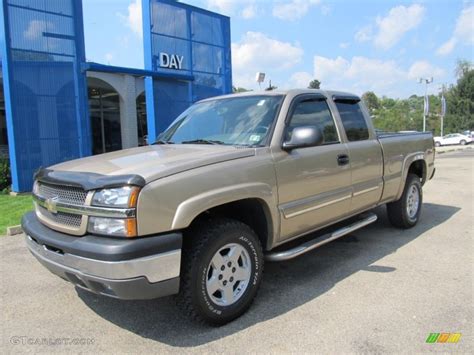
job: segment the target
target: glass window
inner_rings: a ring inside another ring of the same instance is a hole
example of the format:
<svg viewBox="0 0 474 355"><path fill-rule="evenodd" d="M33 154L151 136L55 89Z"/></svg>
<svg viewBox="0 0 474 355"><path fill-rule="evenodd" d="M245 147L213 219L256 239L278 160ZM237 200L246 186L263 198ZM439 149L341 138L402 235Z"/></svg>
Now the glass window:
<svg viewBox="0 0 474 355"><path fill-rule="evenodd" d="M347 137L349 141L354 141L367 140L369 137L369 133L367 124L358 102L350 102L342 101L336 103Z"/></svg>
<svg viewBox="0 0 474 355"><path fill-rule="evenodd" d="M283 96L240 96L235 97L205 101L194 105L184 112L160 135L159 140L174 143L191 143L257 146L265 144L283 98Z"/></svg>
<svg viewBox="0 0 474 355"><path fill-rule="evenodd" d="M339 143L339 139L335 123L327 104L325 100L320 100L310 99L298 103L295 108L288 126L286 135L286 139L292 138L291 137L292 132L295 127L308 126L315 126L319 128L323 134L323 144L328 144Z"/></svg>

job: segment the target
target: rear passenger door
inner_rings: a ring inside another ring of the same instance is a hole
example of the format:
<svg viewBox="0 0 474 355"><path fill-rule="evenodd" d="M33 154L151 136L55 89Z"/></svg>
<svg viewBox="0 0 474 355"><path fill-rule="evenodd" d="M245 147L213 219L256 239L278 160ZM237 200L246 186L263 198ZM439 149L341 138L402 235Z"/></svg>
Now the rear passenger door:
<svg viewBox="0 0 474 355"><path fill-rule="evenodd" d="M383 158L381 146L376 137L371 122L368 118L368 114L362 106L358 97L341 97L335 96L334 101L342 123L345 132L351 170L352 198L350 209L352 213L366 209L376 205L380 200L383 190Z"/></svg>
<svg viewBox="0 0 474 355"><path fill-rule="evenodd" d="M295 98L290 107L281 143L290 137L294 128L302 126L318 126L323 134L324 140L322 145L295 149L288 152L283 150L279 147L273 151L276 174L278 182L279 208L281 213L281 239L288 239L322 226L343 216L349 212L351 193L351 182L349 165L346 161L348 152L340 137L336 123L324 96L302 95Z"/></svg>

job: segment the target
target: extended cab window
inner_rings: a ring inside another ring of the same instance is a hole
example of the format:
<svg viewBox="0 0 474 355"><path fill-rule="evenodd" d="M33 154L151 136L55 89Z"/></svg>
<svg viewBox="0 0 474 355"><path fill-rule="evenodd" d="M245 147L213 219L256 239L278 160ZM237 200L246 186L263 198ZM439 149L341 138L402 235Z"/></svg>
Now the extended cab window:
<svg viewBox="0 0 474 355"><path fill-rule="evenodd" d="M359 102L347 101L336 101L336 105L338 109L347 137L349 141L354 141L367 140L369 137L369 132L367 124L364 116L361 110Z"/></svg>
<svg viewBox="0 0 474 355"><path fill-rule="evenodd" d="M317 99L309 99L300 102L296 105L291 117L287 130L287 135L286 139L289 139L294 128L302 126L315 126L319 128L323 134L324 139L323 144L339 143L339 139L336 128L335 123L327 104L325 100Z"/></svg>

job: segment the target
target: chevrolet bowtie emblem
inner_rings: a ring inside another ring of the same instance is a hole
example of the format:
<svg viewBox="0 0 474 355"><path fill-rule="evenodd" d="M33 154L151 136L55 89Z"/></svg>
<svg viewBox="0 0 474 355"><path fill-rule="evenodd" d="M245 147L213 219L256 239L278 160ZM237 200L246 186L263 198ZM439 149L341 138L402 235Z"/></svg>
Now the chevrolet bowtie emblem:
<svg viewBox="0 0 474 355"><path fill-rule="evenodd" d="M49 198L45 200L45 206L47 210L51 213L56 214L57 212L57 207L58 197L52 197L54 198Z"/></svg>

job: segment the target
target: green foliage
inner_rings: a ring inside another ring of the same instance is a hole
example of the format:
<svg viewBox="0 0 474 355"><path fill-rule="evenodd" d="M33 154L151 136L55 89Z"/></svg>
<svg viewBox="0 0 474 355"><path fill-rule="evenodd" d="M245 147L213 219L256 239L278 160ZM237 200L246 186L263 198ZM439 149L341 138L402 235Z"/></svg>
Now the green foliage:
<svg viewBox="0 0 474 355"><path fill-rule="evenodd" d="M10 166L8 158L0 157L0 192L6 192L9 188L11 184Z"/></svg>
<svg viewBox="0 0 474 355"><path fill-rule="evenodd" d="M446 93L447 113L444 121L445 123L445 133L450 133L461 132L465 130L474 130L474 71L471 64L468 68L460 69L459 71L461 75L456 86L451 87Z"/></svg>
<svg viewBox="0 0 474 355"><path fill-rule="evenodd" d="M319 80L315 79L313 80L312 80L309 84L308 88L311 89L320 89L321 82Z"/></svg>
<svg viewBox="0 0 474 355"><path fill-rule="evenodd" d="M232 92L234 93L247 92L252 90L245 89L247 88L237 87L233 86L232 88Z"/></svg>
<svg viewBox="0 0 474 355"><path fill-rule="evenodd" d="M393 99L385 97L379 98L372 92L367 92L363 94L362 98L374 120L374 124L376 128L384 131L416 130L421 131L423 127L423 114L424 100L423 96L412 95L407 99ZM444 121L444 134L460 132L467 130L474 130L474 70L472 64L467 61L460 60L456 69L456 73L459 77L457 84L449 88L445 93L447 107L447 111ZM440 135L441 125L441 94L439 95L429 95L430 107L430 112L427 118L426 129L436 135Z"/></svg>
<svg viewBox="0 0 474 355"><path fill-rule="evenodd" d="M375 111L379 109L380 107L380 103L378 97L374 94L376 93L369 91L371 92L367 92L362 95L362 99L369 111L371 115L373 115Z"/></svg>

